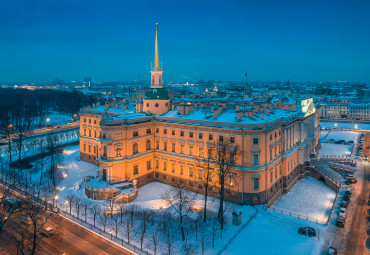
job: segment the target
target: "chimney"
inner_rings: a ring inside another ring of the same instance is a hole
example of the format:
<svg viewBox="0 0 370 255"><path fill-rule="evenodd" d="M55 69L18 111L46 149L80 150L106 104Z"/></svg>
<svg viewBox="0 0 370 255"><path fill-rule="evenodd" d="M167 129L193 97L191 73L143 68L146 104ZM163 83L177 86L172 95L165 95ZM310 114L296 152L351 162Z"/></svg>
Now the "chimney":
<svg viewBox="0 0 370 255"><path fill-rule="evenodd" d="M236 112L240 111L240 105L238 104L236 104Z"/></svg>
<svg viewBox="0 0 370 255"><path fill-rule="evenodd" d="M123 106L125 111L126 110L128 109L128 103L127 102L125 103L124 104Z"/></svg>
<svg viewBox="0 0 370 255"><path fill-rule="evenodd" d="M237 110L237 119L238 121L241 120L242 116L243 116L243 112L239 110L238 112Z"/></svg>
<svg viewBox="0 0 370 255"><path fill-rule="evenodd" d="M264 120L264 112L259 113L261 114L261 119Z"/></svg>
<svg viewBox="0 0 370 255"><path fill-rule="evenodd" d="M185 104L184 103L180 103L180 106L178 107L180 112L180 115L185 115Z"/></svg>
<svg viewBox="0 0 370 255"><path fill-rule="evenodd" d="M276 110L277 108L277 104L276 100L273 104L273 106Z"/></svg>
<svg viewBox="0 0 370 255"><path fill-rule="evenodd" d="M266 108L266 115L269 115L269 108Z"/></svg>

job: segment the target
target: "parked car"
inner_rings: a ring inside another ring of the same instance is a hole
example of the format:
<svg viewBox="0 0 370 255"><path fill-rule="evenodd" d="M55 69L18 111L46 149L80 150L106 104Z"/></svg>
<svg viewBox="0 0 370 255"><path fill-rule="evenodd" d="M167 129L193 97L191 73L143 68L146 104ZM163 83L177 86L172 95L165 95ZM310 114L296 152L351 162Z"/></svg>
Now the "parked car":
<svg viewBox="0 0 370 255"><path fill-rule="evenodd" d="M346 190L345 193L345 195L351 196L351 191L350 190Z"/></svg>
<svg viewBox="0 0 370 255"><path fill-rule="evenodd" d="M53 231L51 227L47 227L45 228L41 231L41 234L46 237L49 237L54 235Z"/></svg>
<svg viewBox="0 0 370 255"><path fill-rule="evenodd" d="M340 205L341 207L346 208L347 208L348 205L348 201L342 201Z"/></svg>
<svg viewBox="0 0 370 255"><path fill-rule="evenodd" d="M338 216L337 219L336 225L340 227L344 227L345 219L344 217Z"/></svg>
<svg viewBox="0 0 370 255"><path fill-rule="evenodd" d="M339 209L339 216L345 217L346 209L342 207Z"/></svg>
<svg viewBox="0 0 370 255"><path fill-rule="evenodd" d="M337 249L333 247L329 247L327 254L328 255L337 255Z"/></svg>
<svg viewBox="0 0 370 255"><path fill-rule="evenodd" d="M306 235L311 237L316 236L316 230L314 228L308 227L302 227L298 229L298 233L302 235Z"/></svg>
<svg viewBox="0 0 370 255"><path fill-rule="evenodd" d="M356 179L355 176L348 174L346 178L346 180L355 179Z"/></svg>
<svg viewBox="0 0 370 255"><path fill-rule="evenodd" d="M348 195L344 195L342 201L347 201L347 203L350 199L350 196Z"/></svg>
<svg viewBox="0 0 370 255"><path fill-rule="evenodd" d="M357 183L357 180L355 179L349 179L345 181L345 184L348 185L352 184Z"/></svg>

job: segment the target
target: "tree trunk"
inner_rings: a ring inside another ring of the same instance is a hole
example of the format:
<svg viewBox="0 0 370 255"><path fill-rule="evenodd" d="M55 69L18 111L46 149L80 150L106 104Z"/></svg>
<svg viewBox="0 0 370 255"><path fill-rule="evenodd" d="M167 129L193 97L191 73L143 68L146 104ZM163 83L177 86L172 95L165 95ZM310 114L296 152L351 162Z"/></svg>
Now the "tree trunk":
<svg viewBox="0 0 370 255"><path fill-rule="evenodd" d="M207 182L205 184L205 191L204 206L204 224L207 220L207 205L208 189L208 179L207 177Z"/></svg>
<svg viewBox="0 0 370 255"><path fill-rule="evenodd" d="M180 215L180 221L181 227L182 241L185 241L185 236L183 224L183 217L184 216Z"/></svg>

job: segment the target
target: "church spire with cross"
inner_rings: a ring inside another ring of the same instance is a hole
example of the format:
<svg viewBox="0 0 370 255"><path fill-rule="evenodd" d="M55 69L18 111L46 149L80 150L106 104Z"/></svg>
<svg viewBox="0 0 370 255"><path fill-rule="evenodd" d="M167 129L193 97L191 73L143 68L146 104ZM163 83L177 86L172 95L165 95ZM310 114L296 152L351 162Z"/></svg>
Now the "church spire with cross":
<svg viewBox="0 0 370 255"><path fill-rule="evenodd" d="M158 42L158 22L156 22L156 28L155 45L154 64L151 69L151 88L163 88L162 79L162 74L163 72L162 67L159 62Z"/></svg>

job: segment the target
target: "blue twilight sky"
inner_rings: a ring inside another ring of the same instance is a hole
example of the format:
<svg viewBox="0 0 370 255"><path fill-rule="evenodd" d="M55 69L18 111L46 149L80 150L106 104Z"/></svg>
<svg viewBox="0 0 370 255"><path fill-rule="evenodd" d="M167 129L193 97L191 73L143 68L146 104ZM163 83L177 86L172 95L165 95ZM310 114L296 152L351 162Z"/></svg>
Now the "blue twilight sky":
<svg viewBox="0 0 370 255"><path fill-rule="evenodd" d="M159 21L159 48L160 60L163 64L165 82L171 81L224 80L243 80L246 70L250 81L272 80L311 81L332 81L345 80L355 82L370 82L370 1L348 0L324 1L307 0L201 1L184 0L178 1L110 0L0 0L0 82L25 81L49 81L57 77L66 80L80 80L89 75L96 81L129 80L149 80L150 63L154 57L155 22Z"/></svg>

